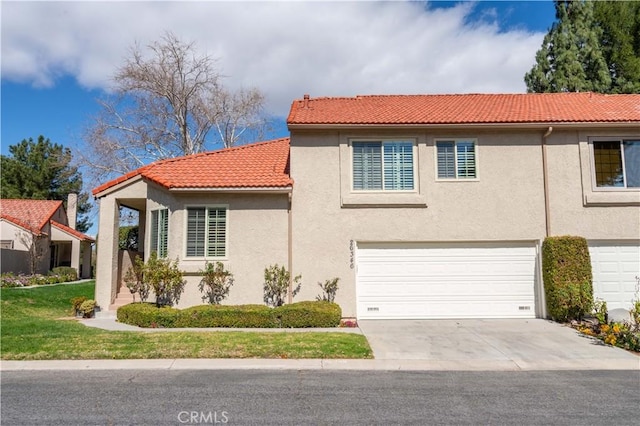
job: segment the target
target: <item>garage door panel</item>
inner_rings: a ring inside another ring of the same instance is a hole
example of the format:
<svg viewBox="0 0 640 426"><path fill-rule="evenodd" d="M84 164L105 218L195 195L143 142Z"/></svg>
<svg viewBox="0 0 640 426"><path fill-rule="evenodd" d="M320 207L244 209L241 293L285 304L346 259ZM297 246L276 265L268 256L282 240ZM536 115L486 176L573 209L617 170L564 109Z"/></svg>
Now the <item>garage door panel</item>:
<svg viewBox="0 0 640 426"><path fill-rule="evenodd" d="M407 246L387 245L380 247L363 246L358 248L357 261L358 318L471 318L534 317L535 245L518 245L500 246L495 244L465 245L457 244L439 245L429 244L421 245L412 244Z"/></svg>
<svg viewBox="0 0 640 426"><path fill-rule="evenodd" d="M611 241L605 242L589 241L589 249L592 265L594 297L606 301L608 309L629 309L636 296L636 276L640 275L640 241Z"/></svg>

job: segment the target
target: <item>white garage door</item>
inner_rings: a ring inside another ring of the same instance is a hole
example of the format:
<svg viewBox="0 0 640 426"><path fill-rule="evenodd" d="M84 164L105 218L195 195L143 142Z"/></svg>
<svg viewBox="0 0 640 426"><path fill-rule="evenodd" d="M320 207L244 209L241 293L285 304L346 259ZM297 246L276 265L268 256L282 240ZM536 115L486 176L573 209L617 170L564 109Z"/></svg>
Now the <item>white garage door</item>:
<svg viewBox="0 0 640 426"><path fill-rule="evenodd" d="M536 273L536 248L533 243L528 245L508 244L359 244L357 252L357 312L360 319L391 319L488 318L535 318L534 286Z"/></svg>
<svg viewBox="0 0 640 426"><path fill-rule="evenodd" d="M608 310L623 308L628 310L635 297L637 283L635 277L640 275L640 242L597 242L589 241L589 247L593 276L594 297L606 300Z"/></svg>

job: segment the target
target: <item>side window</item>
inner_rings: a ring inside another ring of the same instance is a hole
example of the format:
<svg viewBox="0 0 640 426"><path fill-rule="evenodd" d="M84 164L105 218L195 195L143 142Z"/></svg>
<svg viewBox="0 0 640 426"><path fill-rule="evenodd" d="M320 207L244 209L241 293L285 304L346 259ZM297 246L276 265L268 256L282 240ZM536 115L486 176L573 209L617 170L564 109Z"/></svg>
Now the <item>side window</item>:
<svg viewBox="0 0 640 426"><path fill-rule="evenodd" d="M604 140L602 141L594 141L592 145L593 152L595 183L597 188L635 188L640 187L640 140Z"/></svg>
<svg viewBox="0 0 640 426"><path fill-rule="evenodd" d="M440 140L436 141L437 169L437 179L477 179L476 144L475 140Z"/></svg>
<svg viewBox="0 0 640 426"><path fill-rule="evenodd" d="M151 251L156 251L158 257L163 258L167 256L168 252L168 209L161 209L151 211L150 247Z"/></svg>

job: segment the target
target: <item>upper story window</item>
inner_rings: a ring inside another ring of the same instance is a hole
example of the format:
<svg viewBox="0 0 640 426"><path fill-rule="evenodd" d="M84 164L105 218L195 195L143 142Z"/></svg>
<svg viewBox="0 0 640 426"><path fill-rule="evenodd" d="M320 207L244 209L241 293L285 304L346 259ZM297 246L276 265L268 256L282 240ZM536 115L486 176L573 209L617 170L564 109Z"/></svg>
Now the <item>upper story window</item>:
<svg viewBox="0 0 640 426"><path fill-rule="evenodd" d="M476 150L476 144L475 140L461 139L456 139L452 140L440 140L436 141L437 162L437 175L438 179L473 179L477 178Z"/></svg>
<svg viewBox="0 0 640 426"><path fill-rule="evenodd" d="M227 224L227 211L226 207L187 207L186 252L186 257L213 257L218 258L226 256Z"/></svg>
<svg viewBox="0 0 640 426"><path fill-rule="evenodd" d="M353 191L409 191L414 190L414 142L405 140L385 140L383 141L362 141L352 142Z"/></svg>
<svg viewBox="0 0 640 426"><path fill-rule="evenodd" d="M151 213L150 236L150 251L155 251L160 258L166 257L168 253L168 209L152 210Z"/></svg>
<svg viewBox="0 0 640 426"><path fill-rule="evenodd" d="M595 181L596 187L603 188L613 187L614 188L635 188L640 187L640 140L616 139L595 141L592 143L595 174Z"/></svg>

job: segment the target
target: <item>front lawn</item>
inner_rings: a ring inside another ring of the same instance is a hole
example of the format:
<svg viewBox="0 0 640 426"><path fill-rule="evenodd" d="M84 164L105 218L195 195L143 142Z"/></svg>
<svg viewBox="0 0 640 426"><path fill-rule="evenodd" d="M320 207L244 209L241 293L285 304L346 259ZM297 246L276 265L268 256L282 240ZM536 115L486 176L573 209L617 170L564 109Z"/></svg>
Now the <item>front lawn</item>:
<svg viewBox="0 0 640 426"><path fill-rule="evenodd" d="M81 296L94 298L94 282L27 289L11 288L1 289L0 334L1 359L8 360L76 359L139 359L164 358L372 358L372 352L364 336L350 333L329 333L311 332L291 333L269 332L163 332L151 333L131 331L108 331L87 327L77 322L71 315L70 298Z"/></svg>

